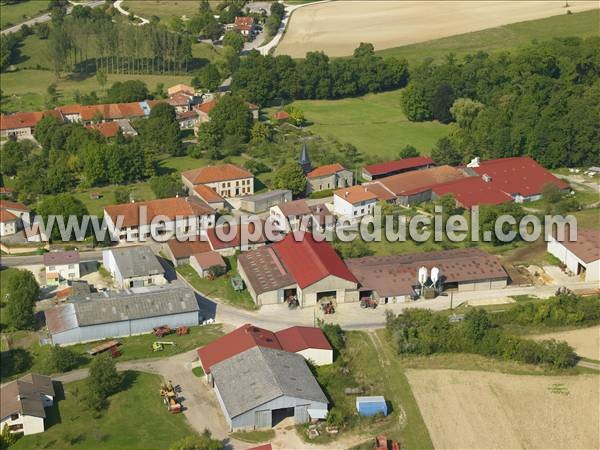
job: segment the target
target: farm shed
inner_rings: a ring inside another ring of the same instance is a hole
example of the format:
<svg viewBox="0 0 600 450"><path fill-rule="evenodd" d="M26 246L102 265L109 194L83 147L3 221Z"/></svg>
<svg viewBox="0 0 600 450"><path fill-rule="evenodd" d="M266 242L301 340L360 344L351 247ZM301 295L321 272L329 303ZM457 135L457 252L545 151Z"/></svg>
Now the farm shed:
<svg viewBox="0 0 600 450"><path fill-rule="evenodd" d="M265 211L274 206L284 202L288 202L292 200L292 193L290 190L280 189L270 191L250 196L240 198L240 209L252 213L257 213Z"/></svg>
<svg viewBox="0 0 600 450"><path fill-rule="evenodd" d="M326 411L328 407L327 399L302 356L272 348L254 347L212 366L215 392L227 422L232 430L241 429L271 428L287 417L293 417L296 424L305 423L310 420L308 410Z"/></svg>
<svg viewBox="0 0 600 450"><path fill-rule="evenodd" d="M369 181L401 173L423 169L435 166L435 162L431 158L423 156L416 156L418 157L407 158L391 161L369 165L364 167L362 171L362 178Z"/></svg>
<svg viewBox="0 0 600 450"><path fill-rule="evenodd" d="M205 240L201 240L201 237L195 240L188 240L180 241L176 239L170 239L164 246L164 251L169 257L175 266L190 264L190 257L193 255L211 251L210 244Z"/></svg>
<svg viewBox="0 0 600 450"><path fill-rule="evenodd" d="M190 266L198 273L200 277L205 277L209 276L210 269L214 267L218 268L223 274L227 270L227 266L223 258L219 253L211 251L210 251L190 256Z"/></svg>
<svg viewBox="0 0 600 450"><path fill-rule="evenodd" d="M165 271L158 259L149 247L143 246L133 247L107 250L103 251L103 266L110 272L114 279L116 286L120 288L127 288L140 287L152 285L161 285L167 282L164 276Z"/></svg>
<svg viewBox="0 0 600 450"><path fill-rule="evenodd" d="M125 292L103 292L76 299L69 303L45 311L46 324L53 343L61 345L99 340L107 338L128 336L150 332L156 326L167 325L173 328L184 325L193 326L199 324L199 306L193 291L187 288L155 287L151 289L143 288Z"/></svg>
<svg viewBox="0 0 600 450"><path fill-rule="evenodd" d="M404 301L413 295L418 284L417 273L420 267L424 266L430 272L433 267L439 268L441 272L441 280L443 288L456 288L460 291L470 291L502 288L506 286L509 278L497 257L477 248L470 248L420 253L383 256L371 256L346 260L346 264L359 281L361 296L370 296L375 299L381 299L385 302L397 302Z"/></svg>
<svg viewBox="0 0 600 450"><path fill-rule="evenodd" d="M356 397L356 408L359 415L364 416L372 416L378 414L382 414L387 417L388 412L387 405L384 396L364 396L362 397Z"/></svg>
<svg viewBox="0 0 600 450"><path fill-rule="evenodd" d="M561 241L557 240L556 235L548 235L547 251L560 260L572 273L584 278L586 282L600 281L600 231L577 228L577 240L573 241L568 241L568 233L565 233L565 239Z"/></svg>

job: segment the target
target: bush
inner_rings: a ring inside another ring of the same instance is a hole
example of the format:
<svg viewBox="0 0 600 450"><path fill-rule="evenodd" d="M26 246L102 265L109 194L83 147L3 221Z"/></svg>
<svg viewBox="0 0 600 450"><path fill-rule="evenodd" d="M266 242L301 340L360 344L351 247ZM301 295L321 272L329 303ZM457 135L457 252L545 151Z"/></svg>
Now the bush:
<svg viewBox="0 0 600 450"><path fill-rule="evenodd" d="M334 190L330 189L329 190L325 190L314 192L312 192L309 196L310 199L320 199L332 196L333 195L333 191Z"/></svg>
<svg viewBox="0 0 600 450"><path fill-rule="evenodd" d="M73 369L79 366L82 362L83 357L67 347L52 346L47 354L43 365L46 372L51 374L65 372Z"/></svg>

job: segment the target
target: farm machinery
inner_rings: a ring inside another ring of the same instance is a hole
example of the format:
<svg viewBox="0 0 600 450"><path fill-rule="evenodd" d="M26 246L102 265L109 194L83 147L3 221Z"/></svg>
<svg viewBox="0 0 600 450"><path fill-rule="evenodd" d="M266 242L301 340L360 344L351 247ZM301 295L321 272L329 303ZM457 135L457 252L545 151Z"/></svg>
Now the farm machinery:
<svg viewBox="0 0 600 450"><path fill-rule="evenodd" d="M329 300L325 300L327 301L322 301L320 302L321 308L324 314L331 314L335 313L335 308L333 302Z"/></svg>
<svg viewBox="0 0 600 450"><path fill-rule="evenodd" d="M154 352L158 351L162 351L164 348L164 346L171 345L171 346L175 346L175 343L171 341L156 341L152 344L152 348Z"/></svg>
<svg viewBox="0 0 600 450"><path fill-rule="evenodd" d="M361 308L370 308L374 309L378 306L378 302L375 300L369 297L362 297L360 301L360 304Z"/></svg>
<svg viewBox="0 0 600 450"><path fill-rule="evenodd" d="M182 406L177 397L176 389L173 386L171 380L167 383L161 383L160 390L160 395L163 400L163 402L167 407L168 411L174 414L182 412Z"/></svg>
<svg viewBox="0 0 600 450"><path fill-rule="evenodd" d="M173 331L169 326L165 325L157 327L153 327L153 332L156 337L161 338L166 335L171 334Z"/></svg>
<svg viewBox="0 0 600 450"><path fill-rule="evenodd" d="M375 450L401 450L400 444L396 441L389 441L390 446L389 444L388 446L388 440L386 436L384 435L380 435L376 437L376 445Z"/></svg>

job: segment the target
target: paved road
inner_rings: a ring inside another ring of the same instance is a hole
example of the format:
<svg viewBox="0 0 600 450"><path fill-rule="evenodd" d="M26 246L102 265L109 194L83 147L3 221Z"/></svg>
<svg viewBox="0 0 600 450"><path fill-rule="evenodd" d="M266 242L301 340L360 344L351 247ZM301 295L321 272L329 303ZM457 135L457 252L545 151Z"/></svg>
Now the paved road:
<svg viewBox="0 0 600 450"><path fill-rule="evenodd" d="M15 256L4 256L0 257L0 265L4 267L11 267L31 265L36 265L43 264L43 255L39 255L23 256L13 255ZM80 252L82 262L95 261L102 261L102 250L96 251Z"/></svg>
<svg viewBox="0 0 600 450"><path fill-rule="evenodd" d="M50 13L46 13L41 15L23 22L1 31L1 34L5 34L17 32L20 30L23 25L33 26L37 23L47 22L51 20ZM71 5L67 9L67 14L70 13L74 5L80 4L91 7L96 7L101 5L105 3L104 0L95 0L89 2L83 3L79 3L71 2Z"/></svg>
<svg viewBox="0 0 600 450"><path fill-rule="evenodd" d="M116 9L122 14L126 16L133 15L135 18L140 20L140 23L134 23L134 25L139 26L144 25L150 23L150 21L149 20L142 17L129 12L122 8L122 6L123 0L116 0L113 5L115 9Z"/></svg>

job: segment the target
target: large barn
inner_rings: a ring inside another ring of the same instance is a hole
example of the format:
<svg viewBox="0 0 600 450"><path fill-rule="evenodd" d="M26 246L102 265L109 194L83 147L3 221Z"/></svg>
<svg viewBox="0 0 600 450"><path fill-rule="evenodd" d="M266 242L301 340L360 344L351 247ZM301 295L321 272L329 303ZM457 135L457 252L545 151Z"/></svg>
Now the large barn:
<svg viewBox="0 0 600 450"><path fill-rule="evenodd" d="M125 292L103 292L90 295L84 298L74 299L69 303L45 311L46 325L54 344L65 345L104 339L111 337L122 337L150 332L154 327L165 325L172 327L199 325L199 306L193 291L187 288L155 287L153 288L138 288Z"/></svg>
<svg viewBox="0 0 600 450"><path fill-rule="evenodd" d="M560 260L567 268L571 272L581 277L587 282L600 281L600 231L579 228L577 231L577 239L574 241L568 241L568 235L566 235L564 240L558 241L554 235L548 235L547 251Z"/></svg>
<svg viewBox="0 0 600 450"><path fill-rule="evenodd" d="M323 299L332 300L339 303L358 301L357 281L344 262L328 242L315 240L311 233L303 233L298 240L291 232L282 240L269 246L241 254L238 258L238 270L256 304L260 305L282 303L295 298L301 307L314 306Z"/></svg>
<svg viewBox="0 0 600 450"><path fill-rule="evenodd" d="M231 429L251 429L272 427L287 417L293 417L296 424L306 423L313 417L323 417L327 414L328 400L301 355L267 347L256 346L212 366L212 370L215 392L226 419Z"/></svg>
<svg viewBox="0 0 600 450"><path fill-rule="evenodd" d="M469 248L421 253L384 256L371 256L346 260L348 266L359 281L361 296L368 296L388 302L398 302L405 301L415 294L415 288L419 286L417 274L420 267L426 267L430 273L433 267L440 268L442 288L456 288L460 291L469 291L501 288L506 286L509 278L497 257L477 248Z"/></svg>

